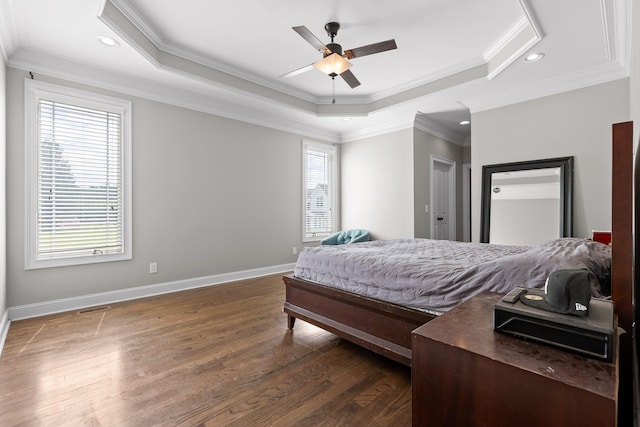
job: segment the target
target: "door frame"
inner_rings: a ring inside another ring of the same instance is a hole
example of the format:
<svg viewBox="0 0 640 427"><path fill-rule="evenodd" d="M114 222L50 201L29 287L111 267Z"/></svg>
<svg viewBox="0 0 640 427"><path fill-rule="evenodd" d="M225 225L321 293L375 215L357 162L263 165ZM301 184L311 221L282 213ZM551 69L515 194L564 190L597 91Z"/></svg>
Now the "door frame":
<svg viewBox="0 0 640 427"><path fill-rule="evenodd" d="M429 222L430 238L434 237L433 231L434 191L434 167L435 163L439 163L444 164L450 167L448 174L449 178L449 236L450 240L456 240L456 225L457 221L456 208L456 197L457 193L456 188L456 162L439 156L431 155L430 158L430 207Z"/></svg>
<svg viewBox="0 0 640 427"><path fill-rule="evenodd" d="M463 198L462 203L463 225L463 242L471 242L471 188L470 184L471 178L471 163L462 163L462 178L463 182L462 187L462 196Z"/></svg>

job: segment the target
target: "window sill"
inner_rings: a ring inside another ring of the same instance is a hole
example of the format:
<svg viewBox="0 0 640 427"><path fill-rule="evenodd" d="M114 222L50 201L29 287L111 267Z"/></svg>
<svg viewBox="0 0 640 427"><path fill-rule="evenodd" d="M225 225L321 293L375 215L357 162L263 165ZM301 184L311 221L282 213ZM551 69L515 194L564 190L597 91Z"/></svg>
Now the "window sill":
<svg viewBox="0 0 640 427"><path fill-rule="evenodd" d="M91 264L97 263L112 262L131 260L132 256L128 254L98 255L70 258L42 260L27 260L25 266L25 270L33 270L46 268L50 268L71 266Z"/></svg>

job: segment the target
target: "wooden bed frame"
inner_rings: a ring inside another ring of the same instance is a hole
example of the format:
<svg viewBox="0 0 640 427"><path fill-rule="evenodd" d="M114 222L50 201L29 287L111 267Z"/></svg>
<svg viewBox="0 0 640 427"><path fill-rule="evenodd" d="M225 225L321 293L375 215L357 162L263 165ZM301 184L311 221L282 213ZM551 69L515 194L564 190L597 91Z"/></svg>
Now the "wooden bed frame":
<svg viewBox="0 0 640 427"><path fill-rule="evenodd" d="M288 316L288 327L293 329L294 321L298 318L320 327L341 337L410 367L411 361L411 331L436 317L425 312L378 300L300 279L287 274L284 278L286 288L286 299L283 310Z"/></svg>
<svg viewBox="0 0 640 427"><path fill-rule="evenodd" d="M288 316L288 327L292 329L296 318L309 322L341 337L406 365L411 366L411 331L434 318L431 314L329 287L287 275L283 278L286 288L286 299L283 310ZM633 209L632 203L633 173L632 146L632 121L613 125L613 169L612 214L612 292L619 325L629 333L622 335L620 343L621 379L625 376L631 379L631 370L626 371L625 362L630 368L632 359L631 331L632 325L632 309L633 239L632 227ZM630 374L622 376L623 369Z"/></svg>

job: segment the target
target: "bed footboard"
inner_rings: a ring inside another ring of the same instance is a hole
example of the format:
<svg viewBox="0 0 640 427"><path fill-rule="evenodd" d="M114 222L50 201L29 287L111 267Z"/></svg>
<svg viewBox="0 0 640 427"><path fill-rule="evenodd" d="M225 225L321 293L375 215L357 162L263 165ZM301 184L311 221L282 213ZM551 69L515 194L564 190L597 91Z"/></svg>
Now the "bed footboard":
<svg viewBox="0 0 640 427"><path fill-rule="evenodd" d="M411 332L436 316L428 313L381 301L304 280L287 275L283 277L286 288L286 298L283 310L288 315L287 324L288 328L293 328L294 322L298 318L322 328L354 343L391 359L409 366L411 365Z"/></svg>

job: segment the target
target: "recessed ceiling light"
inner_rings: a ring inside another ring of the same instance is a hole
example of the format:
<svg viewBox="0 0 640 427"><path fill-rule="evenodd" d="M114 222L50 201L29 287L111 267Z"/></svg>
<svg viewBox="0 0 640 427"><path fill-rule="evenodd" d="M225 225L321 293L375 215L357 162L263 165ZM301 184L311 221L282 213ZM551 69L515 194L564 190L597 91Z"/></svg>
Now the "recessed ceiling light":
<svg viewBox="0 0 640 427"><path fill-rule="evenodd" d="M532 53L530 54L524 58L524 61L529 62L534 62L539 60L543 58L544 57L544 53Z"/></svg>
<svg viewBox="0 0 640 427"><path fill-rule="evenodd" d="M119 47L120 43L116 40L110 37L104 36L98 36L97 38L99 42L106 46L111 47Z"/></svg>
<svg viewBox="0 0 640 427"><path fill-rule="evenodd" d="M469 125L470 123L470 121L468 120L462 120L464 121L460 121L459 124L462 125Z"/></svg>
<svg viewBox="0 0 640 427"><path fill-rule="evenodd" d="M341 120L345 121L349 121L353 119L350 117L346 117Z"/></svg>

